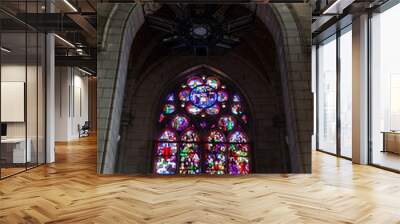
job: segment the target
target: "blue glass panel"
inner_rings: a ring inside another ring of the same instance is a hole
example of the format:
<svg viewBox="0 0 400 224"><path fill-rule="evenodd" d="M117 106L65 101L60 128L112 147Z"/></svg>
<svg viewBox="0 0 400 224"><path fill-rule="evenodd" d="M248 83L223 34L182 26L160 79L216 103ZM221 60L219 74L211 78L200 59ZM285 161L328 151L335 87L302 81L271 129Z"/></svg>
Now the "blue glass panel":
<svg viewBox="0 0 400 224"><path fill-rule="evenodd" d="M207 108L215 104L217 100L218 97L216 91L215 93L214 89L209 86L198 86L191 91L190 96L190 101L196 106L200 108Z"/></svg>

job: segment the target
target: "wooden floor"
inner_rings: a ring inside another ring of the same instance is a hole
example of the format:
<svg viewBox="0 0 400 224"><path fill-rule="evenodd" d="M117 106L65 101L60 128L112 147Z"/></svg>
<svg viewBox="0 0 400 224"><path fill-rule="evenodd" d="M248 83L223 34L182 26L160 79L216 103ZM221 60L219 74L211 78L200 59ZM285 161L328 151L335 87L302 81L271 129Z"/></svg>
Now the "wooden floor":
<svg viewBox="0 0 400 224"><path fill-rule="evenodd" d="M391 169L400 170L400 154L397 154L389 152L383 152L376 150L373 155L373 161L375 164L391 168Z"/></svg>
<svg viewBox="0 0 400 224"><path fill-rule="evenodd" d="M23 168L19 167L15 168L16 167L10 167L5 168L0 168L1 170L1 175L2 179L4 177L10 176L14 174L22 172L26 170L26 169L24 166Z"/></svg>
<svg viewBox="0 0 400 224"><path fill-rule="evenodd" d="M40 167L4 180L0 181L0 223L119 223L239 223L366 223L377 224L400 223L400 175L372 167L353 165L348 161L317 152L313 153L313 175L263 175L240 177L167 177L163 178L115 176L97 176L95 167L96 155L95 138L87 138L81 141L57 145L57 163Z"/></svg>

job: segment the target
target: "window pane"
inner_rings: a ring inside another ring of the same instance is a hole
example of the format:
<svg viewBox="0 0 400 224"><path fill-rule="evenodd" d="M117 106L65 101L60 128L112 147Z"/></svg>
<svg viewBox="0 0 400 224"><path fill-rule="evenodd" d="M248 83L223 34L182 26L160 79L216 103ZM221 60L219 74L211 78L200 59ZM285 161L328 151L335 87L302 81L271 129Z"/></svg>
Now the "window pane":
<svg viewBox="0 0 400 224"><path fill-rule="evenodd" d="M222 143L218 144L211 143L206 145L206 157L205 166L206 164L205 172L208 174L225 174L226 158L225 154L226 150L226 145Z"/></svg>
<svg viewBox="0 0 400 224"><path fill-rule="evenodd" d="M318 49L318 116L318 148L327 152L336 153L336 41L334 36L331 41L321 44Z"/></svg>
<svg viewBox="0 0 400 224"><path fill-rule="evenodd" d="M3 100L1 110L2 114L4 113L6 117L2 117L2 143L0 149L0 159L1 177L25 170L26 167L31 168L37 165L45 162L45 71L45 46L46 40L44 34L22 24L4 12L0 12L1 52L2 57L0 63L2 72L1 76L2 100L5 96L8 103ZM1 4L8 8L20 18L25 13L40 13L44 12L44 0L36 1L9 1Z"/></svg>
<svg viewBox="0 0 400 224"><path fill-rule="evenodd" d="M316 62L317 56L316 58L317 52L316 48L317 49L315 45L313 45L312 48L312 82L313 102L313 126L312 145L312 150L316 150L316 140L317 120L317 99L316 92L317 94L316 87L317 89L316 85L317 79L316 81L317 71L317 60Z"/></svg>
<svg viewBox="0 0 400 224"><path fill-rule="evenodd" d="M180 152L180 166L179 170L180 174L196 174L200 173L201 170L200 165L200 160L199 145L194 143L184 143L181 145Z"/></svg>
<svg viewBox="0 0 400 224"><path fill-rule="evenodd" d="M347 157L352 158L352 34L351 30L341 35L340 40L340 66L341 70L340 77L340 110L341 132L341 155Z"/></svg>
<svg viewBox="0 0 400 224"><path fill-rule="evenodd" d="M1 122L3 127L1 145L1 173L2 177L8 176L25 170L26 162L30 163L32 158L32 142L30 138L26 139L27 129L27 125L25 116L26 108L25 99L27 87L26 82L27 72L29 68L27 66L27 53L29 54L27 47L27 36L24 30L19 32L3 32L1 35L1 44L3 48L8 49L7 51L1 50L2 57L1 66Z"/></svg>
<svg viewBox="0 0 400 224"><path fill-rule="evenodd" d="M179 173L182 174L197 174L201 172L200 159L200 153L199 144L193 142L199 142L200 140L199 136L196 131L192 128L184 132L181 137L181 141L186 143L182 143L180 149L180 162Z"/></svg>
<svg viewBox="0 0 400 224"><path fill-rule="evenodd" d="M206 173L211 174L225 174L226 160L226 144L220 143L208 143L210 144L206 144ZM219 131L213 130L208 137L208 142L225 142L226 140L224 135Z"/></svg>
<svg viewBox="0 0 400 224"><path fill-rule="evenodd" d="M37 64L39 59L38 56L38 34L35 32L27 32L27 51L28 55L27 68L27 78L26 82L27 96L26 102L27 106L26 108L27 112L27 133L28 149L30 148L31 153L28 153L30 157L28 161L27 166L29 168L36 166L38 163L38 141L37 137L38 127L37 123L38 113L37 115L38 110L37 105L38 107L38 72L39 72Z"/></svg>
<svg viewBox="0 0 400 224"><path fill-rule="evenodd" d="M248 157L249 145L247 144L230 144L229 149L229 174L237 175L238 174L248 174L249 172L249 164Z"/></svg>
<svg viewBox="0 0 400 224"><path fill-rule="evenodd" d="M156 169L156 173L159 174L175 174L176 170L176 161L177 143L168 143L164 142L162 143L158 143L157 146L157 150Z"/></svg>
<svg viewBox="0 0 400 224"><path fill-rule="evenodd" d="M193 71L194 75L189 76L176 85L174 89L168 91L161 99L158 122L160 130L164 130L156 141L155 174L198 174L202 173L211 174L231 174L236 175L250 173L249 155L250 147L247 129L248 118L246 112L246 103L236 91L232 91L231 85L227 86L223 81L216 77L214 72L202 69L198 71Z"/></svg>

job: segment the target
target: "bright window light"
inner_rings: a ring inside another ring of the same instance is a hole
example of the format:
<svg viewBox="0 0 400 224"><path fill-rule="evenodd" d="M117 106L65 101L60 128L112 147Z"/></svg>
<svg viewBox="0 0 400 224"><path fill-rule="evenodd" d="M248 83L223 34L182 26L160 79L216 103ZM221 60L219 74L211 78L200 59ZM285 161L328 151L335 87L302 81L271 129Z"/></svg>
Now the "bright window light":
<svg viewBox="0 0 400 224"><path fill-rule="evenodd" d="M62 37L56 34L54 34L54 36L69 46L73 48L76 48L75 45L68 41Z"/></svg>
<svg viewBox="0 0 400 224"><path fill-rule="evenodd" d="M1 48L0 47L1 51L8 53L9 53L12 51L6 48L2 47Z"/></svg>
<svg viewBox="0 0 400 224"><path fill-rule="evenodd" d="M353 3L356 0L337 0L325 10L324 11L322 14L339 14L343 13L343 10Z"/></svg>
<svg viewBox="0 0 400 224"><path fill-rule="evenodd" d="M93 74L85 70L78 67L78 70L84 73L85 74L89 75L90 76L94 75Z"/></svg>
<svg viewBox="0 0 400 224"><path fill-rule="evenodd" d="M63 0L65 4L69 6L74 12L78 12L78 10L67 0Z"/></svg>

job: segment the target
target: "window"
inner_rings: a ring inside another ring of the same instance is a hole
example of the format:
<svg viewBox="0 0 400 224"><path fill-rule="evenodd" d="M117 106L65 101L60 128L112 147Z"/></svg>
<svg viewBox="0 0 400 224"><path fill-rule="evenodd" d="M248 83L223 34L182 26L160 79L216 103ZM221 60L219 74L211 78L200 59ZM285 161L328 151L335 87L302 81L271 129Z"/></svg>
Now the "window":
<svg viewBox="0 0 400 224"><path fill-rule="evenodd" d="M336 111L337 110L336 103L336 93L337 95L336 82L337 75L336 68L336 36L333 37L319 45L318 52L318 103L318 149L336 154L336 138L337 134Z"/></svg>
<svg viewBox="0 0 400 224"><path fill-rule="evenodd" d="M251 150L249 138L247 134L248 123L248 116L244 99L235 89L224 83L217 77L212 75L208 76L195 74L189 77L163 98L157 125L160 131L155 142L154 173L163 175L174 174L230 174L234 175L243 174L248 174L250 170L249 154Z"/></svg>
<svg viewBox="0 0 400 224"><path fill-rule="evenodd" d="M376 165L383 166L391 169L400 170L400 99L400 64L398 58L398 53L400 50L399 38L400 40L400 31L396 28L400 19L400 3L387 10L379 14L375 14L371 20L371 32L372 36L371 51L371 65L372 67L370 84L371 88L370 116L371 124L370 136L372 141L372 163Z"/></svg>
<svg viewBox="0 0 400 224"><path fill-rule="evenodd" d="M316 81L317 75L317 61L316 63L317 57L317 53L316 49L317 49L315 45L313 45L312 48L312 83L313 103L313 115L314 113L313 120L313 126L312 145L312 150L316 150L317 148L316 144L317 142L316 138L317 122L317 99L316 95L317 93L316 89L317 79Z"/></svg>
<svg viewBox="0 0 400 224"><path fill-rule="evenodd" d="M46 65L45 61L46 57L46 38L44 33L31 27L26 26L20 23L15 23L15 19L9 16L12 15L1 11L0 16L0 117L0 122L2 128L0 150L0 179L5 178L24 171L38 166L45 163L46 156L45 147L46 134L45 129L46 125L45 120L45 99ZM25 13L41 13L46 10L42 5L45 5L43 0L36 1L19 1L18 5L22 11L19 16L24 17ZM13 5L16 3L7 3L2 1L0 5Z"/></svg>
<svg viewBox="0 0 400 224"><path fill-rule="evenodd" d="M318 45L317 52L317 88L317 112L318 116L317 123L317 149L326 152L347 158L352 158L352 25L350 24L338 32Z"/></svg>
<svg viewBox="0 0 400 224"><path fill-rule="evenodd" d="M352 158L352 36L351 25L345 29L340 37L340 154L345 157Z"/></svg>

